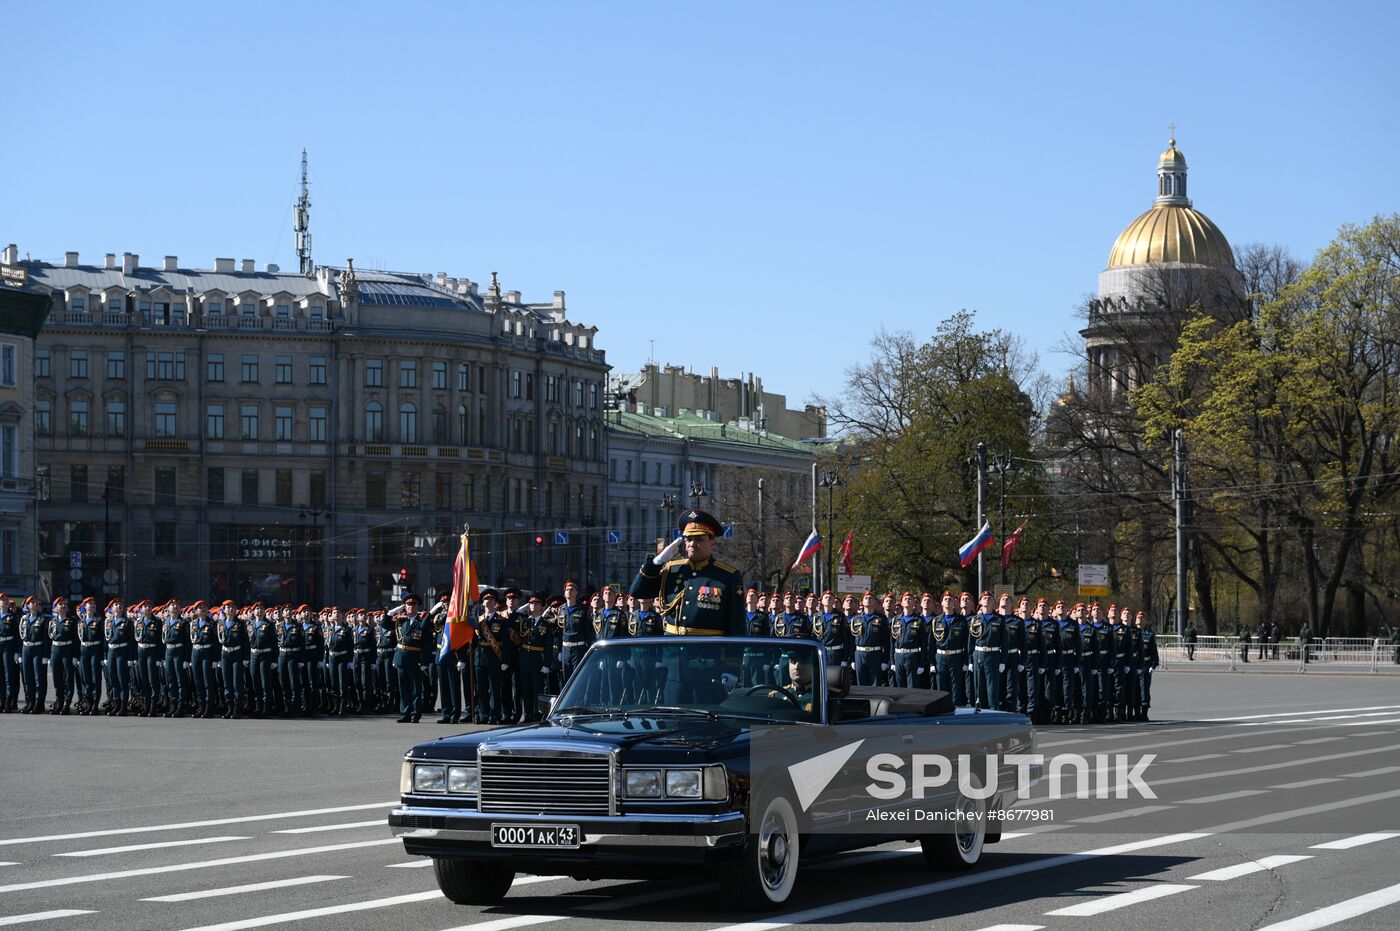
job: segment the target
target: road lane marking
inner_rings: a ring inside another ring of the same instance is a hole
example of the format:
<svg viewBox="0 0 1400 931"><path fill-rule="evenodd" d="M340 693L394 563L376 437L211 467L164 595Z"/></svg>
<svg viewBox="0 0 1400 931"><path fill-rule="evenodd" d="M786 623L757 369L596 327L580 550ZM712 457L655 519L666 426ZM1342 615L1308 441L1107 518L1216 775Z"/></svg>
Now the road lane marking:
<svg viewBox="0 0 1400 931"><path fill-rule="evenodd" d="M569 916L539 915L522 915L454 927L445 931L507 931L511 929L556 921L563 920Z"/></svg>
<svg viewBox="0 0 1400 931"><path fill-rule="evenodd" d="M1221 758L1227 755L1223 753L1211 753L1196 756L1167 760L1162 760L1162 762L1181 763L1189 763Z"/></svg>
<svg viewBox="0 0 1400 931"><path fill-rule="evenodd" d="M343 875L313 875L251 884L144 898L139 901L170 903L181 902L303 885L326 882L349 878Z"/></svg>
<svg viewBox="0 0 1400 931"><path fill-rule="evenodd" d="M1371 732L1353 735L1360 738L1379 736L1392 736L1391 732L1387 731L1383 731L1379 732ZM1394 723L1392 722L1379 722L1382 723ZM1367 722L1370 723L1379 723L1377 722Z"/></svg>
<svg viewBox="0 0 1400 931"><path fill-rule="evenodd" d="M327 825L321 825L291 829L283 829L270 832L276 834L301 834L372 827L387 827L387 821L382 818L370 821Z"/></svg>
<svg viewBox="0 0 1400 931"><path fill-rule="evenodd" d="M218 836L220 837L200 838L155 843L76 851L52 854L56 857L78 858L110 855L147 850L200 845L234 841L249 840L247 836Z"/></svg>
<svg viewBox="0 0 1400 931"><path fill-rule="evenodd" d="M907 856L922 850L920 844L891 850L883 850L840 857L829 860L822 860L806 868L815 871L842 869L867 863L879 861L895 857Z"/></svg>
<svg viewBox="0 0 1400 931"><path fill-rule="evenodd" d="M843 901L815 908L781 914L770 920L750 922L718 928L711 931L772 931L792 925L822 921L832 917L870 909L950 890L972 886L1088 861L1100 856L1111 856L1202 839L1211 835L1197 832L1168 835L1072 854L1057 855L948 879L940 880Z"/></svg>
<svg viewBox="0 0 1400 931"><path fill-rule="evenodd" d="M1340 850L1346 850L1400 836L1400 832L1387 831L1368 833L1325 843L1314 845L1309 849Z"/></svg>
<svg viewBox="0 0 1400 931"><path fill-rule="evenodd" d="M1145 806L1119 811L1073 819L1074 823L1099 823L1172 809L1175 805L1153 805Z"/></svg>
<svg viewBox="0 0 1400 931"><path fill-rule="evenodd" d="M1094 916L1143 902L1150 901L1198 888L1193 885L1163 883L1132 891L1096 899L1092 901L1047 912L1046 915L1080 917Z"/></svg>
<svg viewBox="0 0 1400 931"><path fill-rule="evenodd" d="M1262 719L1295 717L1299 715L1308 715L1379 711L1400 709L1400 706L1365 706L1352 708L1321 709L1302 712L1297 711L1206 719L1199 719L1201 723L1232 722Z"/></svg>
<svg viewBox="0 0 1400 931"><path fill-rule="evenodd" d="M1262 752L1283 749L1291 749L1291 744L1271 744L1267 745L1246 747L1236 749L1230 752L1237 754L1244 754Z"/></svg>
<svg viewBox="0 0 1400 931"><path fill-rule="evenodd" d="M0 885L0 893L24 891L183 871L278 859L312 855L391 844L402 844L401 838L385 838L369 841L268 852L203 861L185 862L161 866L82 875L12 884Z"/></svg>
<svg viewBox="0 0 1400 931"><path fill-rule="evenodd" d="M421 859L410 862L402 863L395 863L386 865L386 868L424 868L431 867L433 863L432 859Z"/></svg>
<svg viewBox="0 0 1400 931"><path fill-rule="evenodd" d="M1268 788L1275 789L1292 789L1310 787L1343 781L1339 778L1331 777L1324 777L1301 781L1271 786Z"/></svg>
<svg viewBox="0 0 1400 931"><path fill-rule="evenodd" d="M1400 745L1389 746L1310 757L1280 762L1207 773L1199 773L1161 779L1151 779L1150 783L1154 789L1163 785L1195 781L1219 779L1227 777L1316 764L1380 753L1400 751ZM1048 780L1043 780L1041 784L1047 784L1048 792Z"/></svg>
<svg viewBox="0 0 1400 931"><path fill-rule="evenodd" d="M1226 881L1263 871L1272 870L1284 865L1311 859L1312 855L1276 855L1227 867L1188 877L1189 881Z"/></svg>
<svg viewBox="0 0 1400 931"><path fill-rule="evenodd" d="M1337 903L1294 918L1266 926L1257 931L1314 931L1376 910L1400 902L1400 883L1373 892Z"/></svg>
<svg viewBox="0 0 1400 931"><path fill-rule="evenodd" d="M1342 736L1327 736L1303 740L1294 742L1298 745L1310 745L1346 739ZM1363 735L1353 735L1356 736L1365 736Z"/></svg>
<svg viewBox="0 0 1400 931"><path fill-rule="evenodd" d="M390 802L286 812L200 821L93 831L55 835L0 839L0 846L4 846L84 839L89 838L219 826L242 823L332 814L381 808L385 809L396 806L396 802Z"/></svg>
<svg viewBox="0 0 1400 931"><path fill-rule="evenodd" d="M1360 772L1353 773L1341 774L1344 778L1363 778L1400 772L1400 766L1392 766Z"/></svg>
<svg viewBox="0 0 1400 931"><path fill-rule="evenodd" d="M0 866L9 866L20 865L18 861L0 861Z"/></svg>
<svg viewBox="0 0 1400 931"><path fill-rule="evenodd" d="M1301 817L1400 797L1400 789L1386 792L1377 793L1315 805L1288 811L1274 813L1205 828L1208 833L1226 833L1249 830L1251 828L1295 819Z"/></svg>
<svg viewBox="0 0 1400 931"><path fill-rule="evenodd" d="M1239 790L1239 791L1191 799L1180 800L1178 804L1208 804L1223 801L1236 799L1263 794L1267 794L1267 790Z"/></svg>
<svg viewBox="0 0 1400 931"><path fill-rule="evenodd" d="M1042 931L1045 926L1037 925L1013 924L999 924L978 930L980 931Z"/></svg>
<svg viewBox="0 0 1400 931"><path fill-rule="evenodd" d="M0 917L0 926L10 926L23 924L30 922L78 916L95 913L91 910L64 909L21 915Z"/></svg>
<svg viewBox="0 0 1400 931"><path fill-rule="evenodd" d="M304 910L244 919L212 925L203 926L189 931L237 931L332 915L336 915L428 901L442 898L442 894L437 888L429 891Z"/></svg>
<svg viewBox="0 0 1400 931"><path fill-rule="evenodd" d="M1375 711L1362 714L1341 715L1318 717L1297 718L1278 721L1262 722L1269 725L1282 724L1313 724L1332 721L1349 722L1351 726L1368 726L1380 723L1387 723L1370 719L1397 714L1395 711ZM1252 726L1246 724L1242 726Z"/></svg>
<svg viewBox="0 0 1400 931"><path fill-rule="evenodd" d="M577 911L590 912L611 911L689 896L717 892L719 888L718 884L711 883L695 886L688 886L677 889L666 889L613 899L603 900L578 907Z"/></svg>

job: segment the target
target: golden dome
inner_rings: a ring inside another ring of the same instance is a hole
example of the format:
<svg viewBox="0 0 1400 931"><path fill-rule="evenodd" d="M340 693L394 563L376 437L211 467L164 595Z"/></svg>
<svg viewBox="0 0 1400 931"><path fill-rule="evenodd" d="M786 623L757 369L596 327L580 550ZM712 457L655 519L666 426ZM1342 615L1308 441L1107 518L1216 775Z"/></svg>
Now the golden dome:
<svg viewBox="0 0 1400 931"><path fill-rule="evenodd" d="M1108 268L1153 263L1180 263L1232 269L1235 265L1231 248L1225 236L1209 218L1188 206L1168 204L1154 206L1139 216L1120 234L1110 252Z"/></svg>
<svg viewBox="0 0 1400 931"><path fill-rule="evenodd" d="M1170 141L1168 150L1164 151L1159 158L1159 168L1177 168L1184 169L1188 167L1183 153L1176 148L1175 140L1173 137Z"/></svg>

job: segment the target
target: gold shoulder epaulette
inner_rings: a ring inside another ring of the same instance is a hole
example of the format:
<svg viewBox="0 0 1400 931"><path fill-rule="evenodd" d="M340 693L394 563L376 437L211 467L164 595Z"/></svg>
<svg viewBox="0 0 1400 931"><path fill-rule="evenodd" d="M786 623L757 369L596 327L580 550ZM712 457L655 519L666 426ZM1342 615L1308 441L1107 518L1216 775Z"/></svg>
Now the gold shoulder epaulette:
<svg viewBox="0 0 1400 931"><path fill-rule="evenodd" d="M718 560L714 560L713 563L715 567L720 569L723 571L733 573L738 571L736 567L730 564Z"/></svg>
<svg viewBox="0 0 1400 931"><path fill-rule="evenodd" d="M663 568L670 569L689 564L689 560L686 558L679 558L670 561L665 564Z"/></svg>

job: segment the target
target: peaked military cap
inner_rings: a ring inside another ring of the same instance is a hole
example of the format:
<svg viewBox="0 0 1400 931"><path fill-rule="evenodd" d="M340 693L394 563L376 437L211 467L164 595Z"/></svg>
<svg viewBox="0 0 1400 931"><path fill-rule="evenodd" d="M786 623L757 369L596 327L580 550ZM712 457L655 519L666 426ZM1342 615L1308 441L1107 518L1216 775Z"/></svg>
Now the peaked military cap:
<svg viewBox="0 0 1400 931"><path fill-rule="evenodd" d="M682 513L678 521L678 528L685 537L707 536L718 537L723 533L722 525L714 516L702 510L692 508Z"/></svg>

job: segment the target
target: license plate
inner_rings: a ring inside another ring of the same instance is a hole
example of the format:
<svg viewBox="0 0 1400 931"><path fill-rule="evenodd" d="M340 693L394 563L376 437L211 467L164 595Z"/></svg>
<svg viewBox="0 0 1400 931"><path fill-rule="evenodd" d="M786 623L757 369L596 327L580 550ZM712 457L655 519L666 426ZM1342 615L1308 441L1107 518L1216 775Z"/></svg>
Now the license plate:
<svg viewBox="0 0 1400 931"><path fill-rule="evenodd" d="M581 831L577 825L491 824L492 847L562 849L570 849L580 847Z"/></svg>

